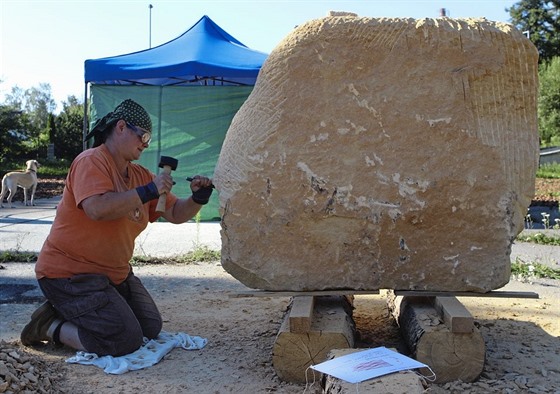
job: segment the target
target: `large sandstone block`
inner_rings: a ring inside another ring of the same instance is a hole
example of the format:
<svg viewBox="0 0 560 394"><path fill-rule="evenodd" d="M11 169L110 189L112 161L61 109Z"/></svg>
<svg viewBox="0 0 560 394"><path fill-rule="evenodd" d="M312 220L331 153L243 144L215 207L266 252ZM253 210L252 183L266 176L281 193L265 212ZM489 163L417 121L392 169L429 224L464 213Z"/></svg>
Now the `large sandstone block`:
<svg viewBox="0 0 560 394"><path fill-rule="evenodd" d="M313 20L295 29L274 50L264 64L254 90L231 123L214 175L222 210L222 267L248 287L272 290L377 289L381 288L485 292L502 286L509 281L511 243L523 227L524 217L533 195L539 148L536 115L537 81L537 50L521 33L508 25L484 20L363 18L339 16Z"/></svg>

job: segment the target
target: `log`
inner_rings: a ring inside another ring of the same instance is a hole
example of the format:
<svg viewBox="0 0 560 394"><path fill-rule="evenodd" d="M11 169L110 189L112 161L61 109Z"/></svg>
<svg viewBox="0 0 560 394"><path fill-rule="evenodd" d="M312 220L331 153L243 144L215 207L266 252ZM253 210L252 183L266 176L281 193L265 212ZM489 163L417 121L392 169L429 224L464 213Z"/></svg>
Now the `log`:
<svg viewBox="0 0 560 394"><path fill-rule="evenodd" d="M330 350L337 348L350 348L354 346L354 323L351 317L351 305L345 296L321 296L316 298L310 330L306 332L291 332L289 313L287 313L281 326L274 344L272 360L274 369L280 379L288 382L305 383L306 371L308 367L325 361Z"/></svg>
<svg viewBox="0 0 560 394"><path fill-rule="evenodd" d="M426 391L422 383L422 379L414 371L400 371L402 372L389 374L365 381L358 384L353 384L329 375L323 375L321 381L322 382L323 394L348 394L358 392L362 394L374 393L409 394L421 394ZM327 359L331 359L346 355L353 352L365 350L363 349L334 349L329 352Z"/></svg>
<svg viewBox="0 0 560 394"><path fill-rule="evenodd" d="M473 382L479 377L483 370L485 359L485 343L478 329L473 326L471 332L454 332L443 322L444 318L440 316L434 306L434 299L430 297L397 297L389 301L389 307L400 327L401 333L411 352L412 356L418 361L428 365L436 375L435 383L443 383L458 380L466 382ZM428 375L429 371L422 371L423 375Z"/></svg>

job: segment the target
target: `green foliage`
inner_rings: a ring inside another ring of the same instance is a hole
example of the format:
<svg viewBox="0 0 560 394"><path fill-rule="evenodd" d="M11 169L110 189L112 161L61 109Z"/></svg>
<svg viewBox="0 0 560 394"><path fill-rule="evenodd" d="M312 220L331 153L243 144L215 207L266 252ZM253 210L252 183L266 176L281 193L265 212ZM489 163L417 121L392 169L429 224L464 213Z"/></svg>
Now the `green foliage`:
<svg viewBox="0 0 560 394"><path fill-rule="evenodd" d="M221 257L221 253L206 246L198 246L198 247L183 255L167 257L141 256L133 256L129 263L136 266L143 265L166 264L188 264L208 262L219 261ZM36 253L13 250L0 252L0 263L13 262L34 262L38 259Z"/></svg>
<svg viewBox="0 0 560 394"><path fill-rule="evenodd" d="M525 235L521 234L517 236L516 241L523 242L533 243L552 246L560 246L560 237L547 236L546 234L540 233L529 235Z"/></svg>
<svg viewBox="0 0 560 394"><path fill-rule="evenodd" d="M541 143L542 147L560 145L560 18L560 0L520 0L510 8L506 9L510 14L512 24L521 31L528 34L529 38L537 47L539 54L539 85L540 89L538 101L538 121Z"/></svg>
<svg viewBox="0 0 560 394"><path fill-rule="evenodd" d="M24 90L14 85L10 93L6 95L6 104L15 110L24 113L27 120L18 131L18 137L22 146L24 147L22 154L27 156L26 160L31 157L35 158L39 157L42 147L45 152L48 141L48 124L50 114L57 108L51 93L51 88L49 84L41 83L38 88L34 87L30 89Z"/></svg>
<svg viewBox="0 0 560 394"><path fill-rule="evenodd" d="M25 148L23 154L27 156L26 159L31 158L38 158L46 150L49 140L49 118L56 108L56 104L52 96L50 84L42 83L38 87L34 87L24 90L16 86L12 88L10 93L6 95L6 104L15 110L23 112L27 118L25 123L19 131L20 142Z"/></svg>
<svg viewBox="0 0 560 394"><path fill-rule="evenodd" d="M209 262L219 260L221 259L221 255L220 251L213 250L206 246L198 246L197 248L183 256L182 261L186 263L193 262Z"/></svg>
<svg viewBox="0 0 560 394"><path fill-rule="evenodd" d="M39 170L39 178L48 177L66 177L69 169L69 162L65 160L45 161L40 161L41 166ZM25 163L21 161L12 160L8 161L0 162L0 175L10 171L25 171Z"/></svg>
<svg viewBox="0 0 560 394"><path fill-rule="evenodd" d="M532 262L525 262L518 258L511 265L511 271L513 276L525 278L535 278L560 279L560 270L549 267L540 263Z"/></svg>
<svg viewBox="0 0 560 394"><path fill-rule="evenodd" d="M206 246L199 246L186 254L174 256L166 257L140 256L134 256L131 260L132 265L162 264L190 264L202 262L206 262L219 261L221 257L221 253L219 251L213 250Z"/></svg>
<svg viewBox="0 0 560 394"><path fill-rule="evenodd" d="M40 174L43 177L66 177L69 169L69 161L63 159L59 160L58 160L41 163Z"/></svg>
<svg viewBox="0 0 560 394"><path fill-rule="evenodd" d="M52 97L50 85L43 83L36 87L24 90L15 85L5 97L5 102L0 105L0 165L4 164L8 157L15 163L24 162L33 157L42 163L46 161L47 148L50 143L55 144L55 157L71 161L83 150L83 104L74 96L70 96L62 105L63 109L57 116L54 112L57 107Z"/></svg>
<svg viewBox="0 0 560 394"><path fill-rule="evenodd" d="M219 261L221 254L219 251L213 250L206 246L200 246L186 254L168 257L138 256L134 256L130 261L131 264L136 266L143 265L166 264L191 264L198 263ZM0 263L13 262L35 262L37 259L37 253L10 250L12 251L4 251L0 252Z"/></svg>
<svg viewBox="0 0 560 394"><path fill-rule="evenodd" d="M37 258L37 254L31 252L13 251L4 251L0 253L0 263L13 262L35 262Z"/></svg>
<svg viewBox="0 0 560 394"><path fill-rule="evenodd" d="M551 179L556 179L560 178L560 163L547 163L542 165L541 165L537 171L536 177L538 178Z"/></svg>
<svg viewBox="0 0 560 394"><path fill-rule="evenodd" d="M560 145L560 56L555 56L548 62L542 63L539 70L539 81L540 89L538 101L538 118L539 130L541 141L541 145L546 146L553 146Z"/></svg>
<svg viewBox="0 0 560 394"><path fill-rule="evenodd" d="M25 136L24 132L27 123L27 119L24 113L11 105L0 105L0 165L5 164L7 160L25 154L25 145L24 147Z"/></svg>
<svg viewBox="0 0 560 394"><path fill-rule="evenodd" d="M56 119L51 141L55 146L55 157L62 158L71 161L83 150L83 123L84 119L83 106L74 96L69 96L68 101L63 103L63 109Z"/></svg>
<svg viewBox="0 0 560 394"><path fill-rule="evenodd" d="M520 0L510 8L505 10L510 14L512 24L518 29L523 32L528 32L529 38L535 45L539 51L540 62L546 62L560 53L560 0Z"/></svg>

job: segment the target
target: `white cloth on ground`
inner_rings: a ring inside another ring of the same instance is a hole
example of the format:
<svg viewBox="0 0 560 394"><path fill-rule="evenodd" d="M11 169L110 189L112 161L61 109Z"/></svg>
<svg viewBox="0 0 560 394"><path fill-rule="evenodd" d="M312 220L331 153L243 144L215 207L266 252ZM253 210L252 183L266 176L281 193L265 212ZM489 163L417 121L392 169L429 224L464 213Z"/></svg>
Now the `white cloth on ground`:
<svg viewBox="0 0 560 394"><path fill-rule="evenodd" d="M99 356L94 353L90 353L82 351L78 351L75 356L68 358L65 362L89 365L94 365L103 369L105 373L112 374L122 374L128 371L146 368L157 363L170 351L177 346L187 350L193 350L202 349L207 343L207 339L182 333L169 333L162 330L156 339L149 340L144 337L144 344L136 351L127 355L117 357L109 356Z"/></svg>

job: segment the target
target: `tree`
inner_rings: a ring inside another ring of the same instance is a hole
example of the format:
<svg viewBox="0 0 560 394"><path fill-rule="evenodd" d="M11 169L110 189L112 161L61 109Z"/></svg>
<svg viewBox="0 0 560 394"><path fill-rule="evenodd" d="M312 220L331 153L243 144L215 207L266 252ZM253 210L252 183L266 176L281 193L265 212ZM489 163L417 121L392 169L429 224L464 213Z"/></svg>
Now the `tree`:
<svg viewBox="0 0 560 394"><path fill-rule="evenodd" d="M83 137L82 130L84 117L83 110L83 104L79 102L75 96L69 96L66 102L63 102L63 110L56 118L53 136L51 142L55 144L55 153L56 157L72 161L82 150L83 146L82 141Z"/></svg>
<svg viewBox="0 0 560 394"><path fill-rule="evenodd" d="M5 100L6 104L18 110L22 110L23 108L23 104L24 100L25 92L23 89L16 85L11 88L11 89L10 93L6 95Z"/></svg>
<svg viewBox="0 0 560 394"><path fill-rule="evenodd" d="M21 111L9 105L0 104L0 162L13 162L17 161L17 158L25 154L25 148L24 144L25 136L22 131L25 130L27 122L25 114Z"/></svg>
<svg viewBox="0 0 560 394"><path fill-rule="evenodd" d="M539 77L540 91L538 101L538 119L540 136L542 145L560 145L560 57L553 57L550 62L541 64L539 71Z"/></svg>
<svg viewBox="0 0 560 394"><path fill-rule="evenodd" d="M16 109L25 113L29 120L28 127L22 131L26 138L26 142L29 146L30 151L34 151L36 156L40 150L45 149L48 142L49 129L48 126L49 117L56 109L56 104L52 96L50 84L42 83L38 87L34 87L24 90L17 86L12 87L11 93L6 96L6 103Z"/></svg>
<svg viewBox="0 0 560 394"><path fill-rule="evenodd" d="M560 0L521 0L510 8L506 8L510 15L512 24L518 29L523 32L527 32L530 40L534 43L538 50L540 63L546 62L560 53Z"/></svg>

